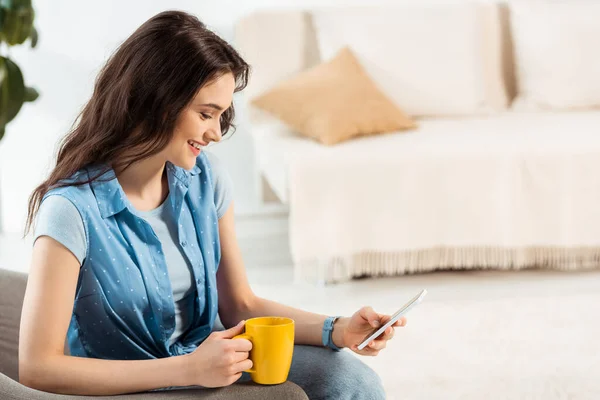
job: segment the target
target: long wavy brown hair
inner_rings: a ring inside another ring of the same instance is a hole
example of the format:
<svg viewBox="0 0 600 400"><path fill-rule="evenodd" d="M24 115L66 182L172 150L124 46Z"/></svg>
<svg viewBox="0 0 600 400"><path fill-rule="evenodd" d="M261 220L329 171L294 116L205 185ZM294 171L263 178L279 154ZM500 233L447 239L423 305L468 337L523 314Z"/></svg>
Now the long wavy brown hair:
<svg viewBox="0 0 600 400"><path fill-rule="evenodd" d="M176 122L180 114L203 86L225 73L232 73L236 81L236 92L244 89L247 85L250 68L234 48L210 30L194 16L181 11L167 11L156 15L140 26L115 52L109 59L98 75L92 96L79 115L70 131L60 143L55 166L47 179L34 190L29 199L28 214L25 230L25 235L29 232L44 196L51 189L67 186L88 184L102 175L110 168L122 170L134 163L159 152L165 148L171 140ZM108 166L87 180L66 180L82 169L94 165ZM234 109L233 105L222 114L220 123L223 136L233 127Z"/></svg>

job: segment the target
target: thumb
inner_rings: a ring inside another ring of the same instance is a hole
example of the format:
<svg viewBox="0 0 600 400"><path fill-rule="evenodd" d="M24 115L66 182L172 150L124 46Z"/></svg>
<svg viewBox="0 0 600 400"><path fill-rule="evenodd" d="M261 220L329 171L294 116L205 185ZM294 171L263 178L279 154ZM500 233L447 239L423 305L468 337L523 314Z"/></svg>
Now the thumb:
<svg viewBox="0 0 600 400"><path fill-rule="evenodd" d="M363 307L360 312L361 317L368 322L371 327L377 328L381 325L380 316L374 311L372 307Z"/></svg>
<svg viewBox="0 0 600 400"><path fill-rule="evenodd" d="M242 334L244 331L245 322L246 321L242 320L235 326L223 331L219 333L219 336L226 339L230 339L237 335Z"/></svg>

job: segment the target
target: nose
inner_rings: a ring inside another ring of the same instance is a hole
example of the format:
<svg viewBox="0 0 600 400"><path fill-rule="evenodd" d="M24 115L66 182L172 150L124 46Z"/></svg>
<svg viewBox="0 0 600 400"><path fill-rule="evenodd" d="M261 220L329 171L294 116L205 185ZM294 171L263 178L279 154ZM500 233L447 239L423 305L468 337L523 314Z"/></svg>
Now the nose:
<svg viewBox="0 0 600 400"><path fill-rule="evenodd" d="M221 130L220 121L216 121L216 122L212 127L207 130L204 136L204 140L208 143L209 142L218 142L222 139L222 135Z"/></svg>

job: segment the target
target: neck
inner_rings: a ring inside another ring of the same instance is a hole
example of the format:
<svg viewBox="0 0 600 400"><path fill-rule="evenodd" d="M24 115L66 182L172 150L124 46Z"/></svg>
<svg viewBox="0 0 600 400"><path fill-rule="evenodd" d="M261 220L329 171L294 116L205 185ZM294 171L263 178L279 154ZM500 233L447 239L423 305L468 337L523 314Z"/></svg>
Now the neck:
<svg viewBox="0 0 600 400"><path fill-rule="evenodd" d="M119 171L115 171L117 178L125 193L128 199L136 209L143 211L151 210L159 206L166 198L168 194L168 184L165 173L165 161L163 157L152 156L133 164L126 169Z"/></svg>

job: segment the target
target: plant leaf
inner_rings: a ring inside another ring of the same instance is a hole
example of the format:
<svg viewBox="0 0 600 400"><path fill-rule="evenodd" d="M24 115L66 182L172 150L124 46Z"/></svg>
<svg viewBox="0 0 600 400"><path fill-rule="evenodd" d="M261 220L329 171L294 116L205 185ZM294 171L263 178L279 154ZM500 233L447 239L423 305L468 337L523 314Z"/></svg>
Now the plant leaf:
<svg viewBox="0 0 600 400"><path fill-rule="evenodd" d="M25 87L22 73L19 67L10 59L3 57L7 75L0 88L1 93L0 96L0 121L5 124L9 122L17 115L23 104L25 96Z"/></svg>
<svg viewBox="0 0 600 400"><path fill-rule="evenodd" d="M8 73L6 64L6 60L4 57L0 57L0 72L2 76L2 80L0 82L0 126L4 127L7 121L6 119L7 115L7 110L9 102L8 82Z"/></svg>
<svg viewBox="0 0 600 400"><path fill-rule="evenodd" d="M35 16L33 8L21 5L6 10L2 26L2 33L7 43L12 46L13 45L21 44L30 36L32 32L34 16Z"/></svg>
<svg viewBox="0 0 600 400"><path fill-rule="evenodd" d="M31 0L0 0L0 6L9 9L14 8L25 7L29 7L33 6Z"/></svg>
<svg viewBox="0 0 600 400"><path fill-rule="evenodd" d="M2 31L4 24L5 12L4 7L3 9L0 5L0 39L2 35Z"/></svg>
<svg viewBox="0 0 600 400"><path fill-rule="evenodd" d="M6 78L8 73L7 72L5 62L3 57L1 58L0 59L0 86L1 86Z"/></svg>
<svg viewBox="0 0 600 400"><path fill-rule="evenodd" d="M30 38L31 40L31 47L34 48L37 46L38 40L38 32L36 28L32 26Z"/></svg>
<svg viewBox="0 0 600 400"><path fill-rule="evenodd" d="M30 87L26 87L25 90L24 101L27 102L32 102L36 100L39 96L39 92L34 88Z"/></svg>

